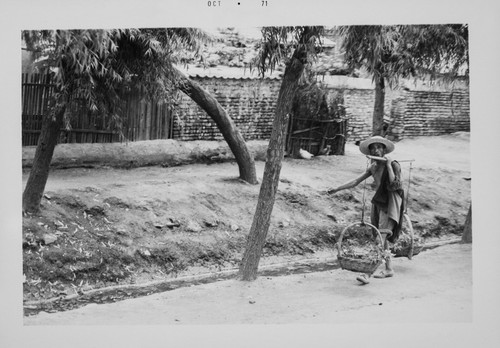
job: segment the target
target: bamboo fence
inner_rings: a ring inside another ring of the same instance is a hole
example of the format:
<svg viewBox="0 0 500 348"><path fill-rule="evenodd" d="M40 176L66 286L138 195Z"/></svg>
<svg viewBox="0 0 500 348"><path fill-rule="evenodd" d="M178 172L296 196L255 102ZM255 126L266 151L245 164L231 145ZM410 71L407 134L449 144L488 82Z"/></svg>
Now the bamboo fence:
<svg viewBox="0 0 500 348"><path fill-rule="evenodd" d="M67 111L69 123L61 129L59 143L103 143L129 141L134 141L172 138L173 134L172 130L173 124L172 110L168 103L148 100L139 92L127 95L124 105L118 117L112 117L107 114L91 112L82 98L74 98ZM55 86L48 74L22 74L22 146L36 146L41 130L43 117L47 117L49 110L49 104L53 95Z"/></svg>

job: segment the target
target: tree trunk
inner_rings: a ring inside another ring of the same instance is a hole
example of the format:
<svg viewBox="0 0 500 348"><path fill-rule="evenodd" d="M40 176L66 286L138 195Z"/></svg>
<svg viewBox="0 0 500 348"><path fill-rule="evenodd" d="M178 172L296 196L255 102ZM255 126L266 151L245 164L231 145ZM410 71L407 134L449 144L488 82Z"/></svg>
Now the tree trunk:
<svg viewBox="0 0 500 348"><path fill-rule="evenodd" d="M232 120L215 98L202 88L200 85L193 81L177 70L178 75L180 79L179 87L181 91L187 95L206 112L215 122L232 152L238 165L239 169L240 178L245 181L251 184L258 184L254 159L251 155L244 139Z"/></svg>
<svg viewBox="0 0 500 348"><path fill-rule="evenodd" d="M471 205L470 205L466 219L462 236L462 243L472 243L472 212Z"/></svg>
<svg viewBox="0 0 500 348"><path fill-rule="evenodd" d="M375 80L375 99L372 125L373 129L373 135L377 135L384 136L385 134L383 127L384 125L384 112L385 90L385 84L384 77L379 76Z"/></svg>
<svg viewBox="0 0 500 348"><path fill-rule="evenodd" d="M45 188L49 173L49 169L54 150L57 143L61 128L63 124L63 118L66 107L63 107L56 112L54 117L48 116L44 117L42 127L35 154L32 167L23 195L23 211L28 212L35 213L39 212L40 204Z"/></svg>
<svg viewBox="0 0 500 348"><path fill-rule="evenodd" d="M293 98L298 88L299 79L303 73L305 64L307 60L307 51L304 47L296 49L290 62L286 67L278 98L273 126L267 153L267 159L265 167L256 210L251 228L249 233L245 251L239 269L239 279L246 281L251 281L257 279L257 274L258 266L269 228L271 215L274 206L275 196L277 191L284 152L284 136ZM303 36L310 30L305 29Z"/></svg>

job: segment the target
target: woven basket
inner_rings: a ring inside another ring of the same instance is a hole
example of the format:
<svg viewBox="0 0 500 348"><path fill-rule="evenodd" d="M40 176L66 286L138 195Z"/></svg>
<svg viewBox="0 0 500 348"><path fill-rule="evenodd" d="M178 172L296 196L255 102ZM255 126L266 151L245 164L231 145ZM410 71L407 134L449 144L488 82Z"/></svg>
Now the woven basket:
<svg viewBox="0 0 500 348"><path fill-rule="evenodd" d="M406 227L399 238L391 249L396 257L406 257L411 260L414 255L418 255L423 249L424 245L420 241L415 238L411 221L408 215L405 212L404 217Z"/></svg>
<svg viewBox="0 0 500 348"><path fill-rule="evenodd" d="M382 262L382 258L369 260L346 257L339 255L337 256L340 265L342 269L351 271L356 272L360 272L372 275L379 266Z"/></svg>
<svg viewBox="0 0 500 348"><path fill-rule="evenodd" d="M374 226L370 224L365 222L355 223L348 226L343 230L339 237L337 244L338 254L337 258L340 265L342 269L356 272L360 272L365 273L371 275L379 267L383 260L383 250L379 247L376 248L377 254L375 258L366 259L362 257L353 257L346 255L342 249L342 241L345 234L348 230L354 226L363 225L368 225L376 231L381 244L382 246L382 238L380 233L378 229Z"/></svg>
<svg viewBox="0 0 500 348"><path fill-rule="evenodd" d="M415 245L415 244L412 246L408 246L410 245L399 247L401 246L394 246L391 250L394 254L395 256L400 257L408 257L408 259L412 259L413 256L417 255L422 251L423 247L423 245Z"/></svg>

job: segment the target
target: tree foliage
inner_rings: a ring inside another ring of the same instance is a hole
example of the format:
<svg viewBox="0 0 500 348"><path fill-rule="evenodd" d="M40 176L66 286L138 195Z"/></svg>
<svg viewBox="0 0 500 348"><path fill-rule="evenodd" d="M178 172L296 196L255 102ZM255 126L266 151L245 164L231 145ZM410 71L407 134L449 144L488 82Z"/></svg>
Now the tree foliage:
<svg viewBox="0 0 500 348"><path fill-rule="evenodd" d="M363 68L372 75L374 80L382 77L391 85L398 82L400 78L416 77L423 78L427 76L433 78L440 76L456 77L460 75L468 76L468 25L452 25L434 25L350 26L338 27L337 32L342 38L342 48L345 53L345 61L351 69L358 69Z"/></svg>
<svg viewBox="0 0 500 348"><path fill-rule="evenodd" d="M163 99L171 97L175 88L176 75L171 66L182 61L182 51L187 50L200 51L202 40L208 40L209 36L200 30L191 28L167 28L165 29L127 29L97 30L57 30L23 31L23 37L29 49L35 52L39 59L36 65L38 69L51 72L56 88L55 105L70 103L76 99L84 100L90 110L109 114L119 120L118 111L124 92L138 86L143 87L147 94L158 99Z"/></svg>
<svg viewBox="0 0 500 348"><path fill-rule="evenodd" d="M321 49L321 40L324 33L324 28L320 26L312 27L305 27L297 26L295 27L264 27L261 29L262 37L259 47L259 51L251 65L252 69L257 69L260 75L264 76L267 71L271 72L275 70L279 67L286 67L291 61L294 52L308 52L307 56L306 67L309 67L315 61L317 54ZM310 28L314 35L306 37L305 32L305 28Z"/></svg>
<svg viewBox="0 0 500 348"><path fill-rule="evenodd" d="M468 25L451 24L449 25L425 25L405 26L404 36L406 43L406 49L409 55L413 56L413 64L417 73L421 75L430 74L432 77L441 76L451 79L461 76L469 77Z"/></svg>

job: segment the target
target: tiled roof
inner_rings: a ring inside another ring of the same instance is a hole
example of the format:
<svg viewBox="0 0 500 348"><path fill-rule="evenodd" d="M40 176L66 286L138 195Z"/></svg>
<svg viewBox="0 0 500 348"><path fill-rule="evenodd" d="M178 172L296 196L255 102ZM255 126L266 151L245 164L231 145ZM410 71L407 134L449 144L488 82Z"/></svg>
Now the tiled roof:
<svg viewBox="0 0 500 348"><path fill-rule="evenodd" d="M184 67L186 66L180 66L177 68L190 77L211 78L234 79L260 79L262 78L255 69L251 70L248 68L228 67L224 66L211 67L207 68L192 66ZM266 73L263 79L269 79L280 80L282 77L282 72L276 71L271 72L273 73Z"/></svg>

